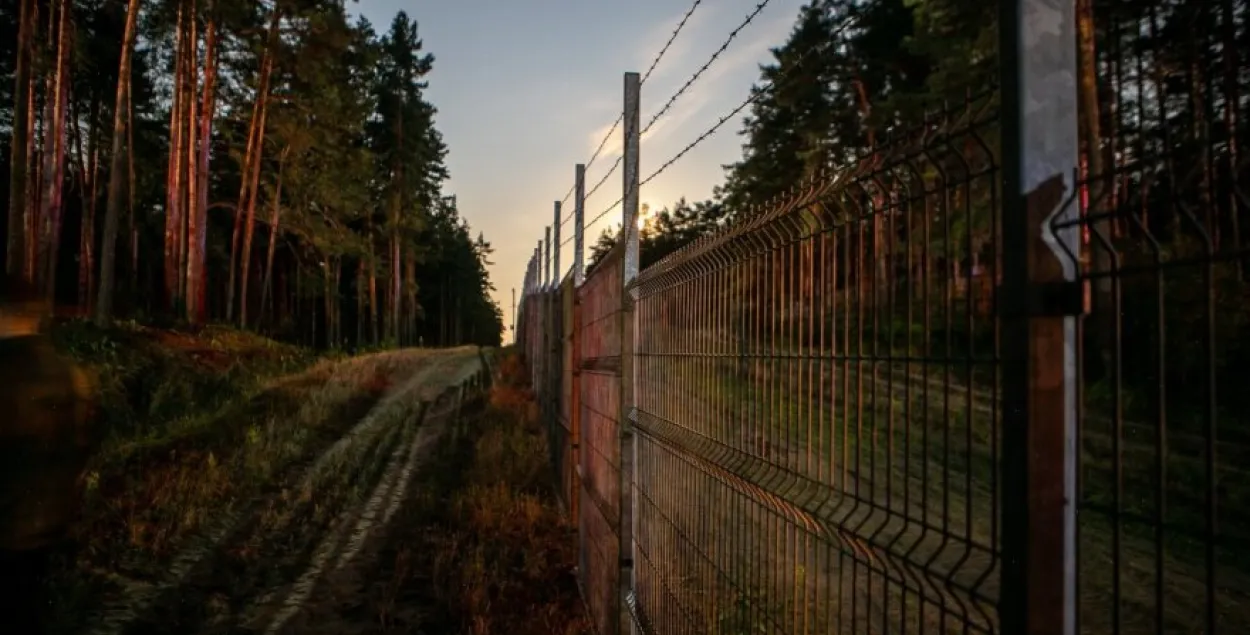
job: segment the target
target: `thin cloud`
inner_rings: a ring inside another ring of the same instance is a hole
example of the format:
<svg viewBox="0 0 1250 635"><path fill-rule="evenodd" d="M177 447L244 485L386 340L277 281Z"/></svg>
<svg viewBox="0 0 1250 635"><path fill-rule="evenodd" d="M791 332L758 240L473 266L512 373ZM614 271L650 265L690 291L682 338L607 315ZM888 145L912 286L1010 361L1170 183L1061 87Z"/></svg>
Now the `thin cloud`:
<svg viewBox="0 0 1250 635"><path fill-rule="evenodd" d="M692 43L698 40L703 32L703 28L719 11L719 7L711 2L703 2L690 17L681 32L673 42L648 81L670 75L673 71L675 62L685 58L690 52ZM658 22L642 40L639 48L633 56L639 72L646 72L685 14L689 7L687 7Z"/></svg>
<svg viewBox="0 0 1250 635"><path fill-rule="evenodd" d="M688 132L683 127L705 111L710 103L726 106L726 110L746 96L750 84L742 85L736 81L744 67L756 65L769 58L769 48L777 44L791 26L792 20L789 16L783 16L767 24L762 33L748 43L738 47L732 47L710 67L678 100L667 113L655 122L644 138L653 137L667 130L679 136L676 143L686 143L702 132L702 125L709 126L724 113L712 113L707 117L699 117L698 125L692 126ZM654 106L660 108L668 97ZM756 82L757 78L753 73L749 81ZM644 127L650 116L645 116L643 122Z"/></svg>

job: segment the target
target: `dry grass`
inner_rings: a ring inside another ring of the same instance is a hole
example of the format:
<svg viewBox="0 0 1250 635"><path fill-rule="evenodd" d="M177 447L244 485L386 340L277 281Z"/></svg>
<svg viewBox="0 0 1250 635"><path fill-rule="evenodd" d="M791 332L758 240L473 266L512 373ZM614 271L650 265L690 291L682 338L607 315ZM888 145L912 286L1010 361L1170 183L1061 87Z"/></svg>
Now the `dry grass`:
<svg viewBox="0 0 1250 635"><path fill-rule="evenodd" d="M509 355L501 359L500 374L483 409L467 414L470 433L446 449L421 478L421 489L398 525L404 529L382 553L383 576L372 592L372 605L382 632L409 632L416 626L448 632L525 635L571 634L588 632L573 574L576 558L574 528L558 509L544 439L537 423L537 411L517 357Z"/></svg>

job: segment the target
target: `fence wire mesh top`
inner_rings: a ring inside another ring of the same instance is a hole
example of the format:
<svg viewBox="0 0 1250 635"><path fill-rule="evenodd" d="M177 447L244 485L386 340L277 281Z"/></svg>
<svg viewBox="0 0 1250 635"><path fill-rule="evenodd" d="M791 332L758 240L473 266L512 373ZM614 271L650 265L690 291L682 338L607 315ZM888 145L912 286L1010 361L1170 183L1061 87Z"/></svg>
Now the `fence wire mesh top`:
<svg viewBox="0 0 1250 635"><path fill-rule="evenodd" d="M579 582L598 632L699 633L1250 633L1250 398L1243 368L1250 363L1246 143L1250 143L1246 4L1232 0L1205 3L1155 1L1094 3L1084 45L1097 54L1061 101L1071 126L1071 148L1029 148L1021 140L1040 129L1027 102L1027 76L938 105L820 174L795 174L790 191L767 205L716 220L711 229L677 247L643 230L639 276L626 272L627 231L597 259L583 283L577 268L557 287L528 279L519 334L543 404L560 493L579 529ZM1048 152L1069 157L1043 185L1026 191L1021 173Z"/></svg>

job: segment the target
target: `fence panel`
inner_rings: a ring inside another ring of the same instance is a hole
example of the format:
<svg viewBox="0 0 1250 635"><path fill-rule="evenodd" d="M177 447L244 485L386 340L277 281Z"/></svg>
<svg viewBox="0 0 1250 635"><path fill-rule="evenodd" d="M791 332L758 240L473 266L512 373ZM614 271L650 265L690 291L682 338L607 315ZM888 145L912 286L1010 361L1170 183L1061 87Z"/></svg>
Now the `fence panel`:
<svg viewBox="0 0 1250 635"><path fill-rule="evenodd" d="M989 280L996 280L997 160L983 139L997 117L990 94L933 117L929 125L845 171L805 184L775 206L721 234L695 243L644 272L639 280L638 410L639 458L639 598L657 632L766 632L805 633L996 632L998 477L997 320Z"/></svg>
<svg viewBox="0 0 1250 635"><path fill-rule="evenodd" d="M580 551L580 569L585 597L598 633L615 633L620 622L619 580L621 499L619 434L621 346L622 279L624 250L618 246L606 255L578 291L580 307L580 435L579 446L581 499L579 503Z"/></svg>
<svg viewBox="0 0 1250 635"><path fill-rule="evenodd" d="M1250 26L1245 2L1182 3L1146 0L1093 7L1099 28L1089 35L1101 61L1089 71L1105 96L1091 117L1104 149L1086 167L1079 219L1053 226L1055 232L1080 228L1085 250L1068 258L1089 290L1091 310L1083 325L1079 352L1078 561L1078 633L1250 633L1250 396L1244 368L1250 363L1249 217L1250 163L1244 149L1250 141L1250 64L1246 55Z"/></svg>
<svg viewBox="0 0 1250 635"><path fill-rule="evenodd" d="M600 634L616 633L620 616L622 495L635 495L634 574L638 624L645 633L1002 633L1009 620L1035 625L1074 621L1077 633L1242 633L1250 622L1250 393L1240 370L1250 363L1250 263L1245 3L1091 3L1073 25L1051 25L1046 3L1020 3L1035 30L1079 30L1083 55L1076 82L1097 89L1075 111L1081 125L1079 188L1048 208L1080 209L1046 224L1003 204L1004 156L1014 162L1046 152L1003 142L1023 119L1045 132L1038 113L993 92L970 96L889 130L888 142L836 171L798 184L773 204L693 242L642 272L628 291L636 296L633 357L622 359L623 246L612 249L579 288L566 281L553 304L542 291L526 297L523 345L537 376L559 367L559 380L542 381L540 394L560 393L547 415L554 458L579 524L579 581ZM1028 518L1035 492L1075 481L1075 560L1064 539L1054 540ZM1068 270L1053 281L1003 266L1019 263L1017 247L1080 232L1080 253L1066 253ZM637 465L632 492L622 492L620 434L622 367L633 361ZM1044 431L1055 444L1075 418L1075 437L1062 438L1075 469L1029 471L1040 453L1024 432ZM1079 324L1073 365L1033 330L1041 318ZM1018 575L1037 545L1066 549L1050 575ZM1079 411L1059 413L1047 396L1074 382ZM576 443L576 474L560 466ZM1027 621L1051 609L1075 615Z"/></svg>
<svg viewBox="0 0 1250 635"><path fill-rule="evenodd" d="M575 339L575 286L570 272L555 293L560 319L557 337L552 339L558 344L554 352L559 358L560 373L556 380L554 398L557 402L554 419L558 424L554 429L556 437L553 441L553 461L559 486L559 493L566 510L576 518L576 500L577 494L574 450L578 442L578 429L576 411L577 396L574 390L576 374Z"/></svg>

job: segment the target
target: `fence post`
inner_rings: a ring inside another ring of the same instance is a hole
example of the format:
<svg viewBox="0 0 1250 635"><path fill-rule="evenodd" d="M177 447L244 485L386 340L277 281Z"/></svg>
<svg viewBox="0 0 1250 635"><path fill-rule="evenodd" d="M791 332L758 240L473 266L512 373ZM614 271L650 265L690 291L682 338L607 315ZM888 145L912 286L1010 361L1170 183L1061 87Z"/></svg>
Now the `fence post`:
<svg viewBox="0 0 1250 635"><path fill-rule="evenodd" d="M580 286L584 279L584 258L583 254L584 248L584 214L585 192L585 164L576 164L575 169L575 194L573 268L574 286Z"/></svg>
<svg viewBox="0 0 1250 635"><path fill-rule="evenodd" d="M531 347L534 360L534 365L531 376L531 382L536 395L541 388L541 382L542 362L541 358L543 331L542 324L543 314L540 300L544 284L543 261L543 241L539 239L535 251L536 274L535 279L535 292L534 341Z"/></svg>
<svg viewBox="0 0 1250 635"><path fill-rule="evenodd" d="M560 257L561 245L561 201L555 201L553 207L552 240L551 244L552 260L551 291L547 300L550 310L549 330L550 334L547 351L551 364L547 379L547 389L549 405L549 416L551 423L551 431L555 433L560 426L560 411L563 363L560 353L563 342L563 331L562 327L563 307L560 299L561 269ZM560 438L559 434L552 434L553 447L557 453L561 450L556 443ZM563 483L563 474L559 474L560 482Z"/></svg>
<svg viewBox="0 0 1250 635"><path fill-rule="evenodd" d="M553 261L552 284L557 287L561 280L561 205L561 201L555 201L553 212L552 255Z"/></svg>
<svg viewBox="0 0 1250 635"><path fill-rule="evenodd" d="M636 516L635 511L636 495L634 484L637 461L636 437L634 427L636 417L634 363L634 301L632 285L638 273L639 257L637 218L639 209L640 91L640 75L634 72L626 72L624 77L622 236L624 242L620 332L621 336L620 365L620 412L621 510L620 516L621 600L621 633L633 633L636 623L632 616L635 598L636 580L634 539Z"/></svg>
<svg viewBox="0 0 1250 635"><path fill-rule="evenodd" d="M1002 150L1004 171L1002 308L1003 450L1001 459L1003 556L1000 608L1001 632L1026 635L1072 635L1075 630L1075 559L1077 318L1083 311L1083 294L1071 255L1080 253L1076 227L1053 232L1052 221L1074 218L1078 149L1075 6L1071 0L1013 0L1001 3L1000 30L1003 117Z"/></svg>
<svg viewBox="0 0 1250 635"><path fill-rule="evenodd" d="M573 304L570 347L571 351L570 359L572 378L570 400L571 454L573 477L569 494L569 508L571 517L577 521L580 553L584 539L580 519L581 464L580 460L581 426L581 302L578 290L583 281L585 166L580 164L575 166L573 277Z"/></svg>
<svg viewBox="0 0 1250 635"><path fill-rule="evenodd" d="M543 316L541 322L542 333L538 355L543 359L542 368L539 378L539 386L538 397L540 416L547 427L549 442L553 435L550 406L550 379L549 375L551 371L550 348L549 342L551 337L550 294L552 275L552 226L547 226L544 231L544 270L542 292L539 301Z"/></svg>

